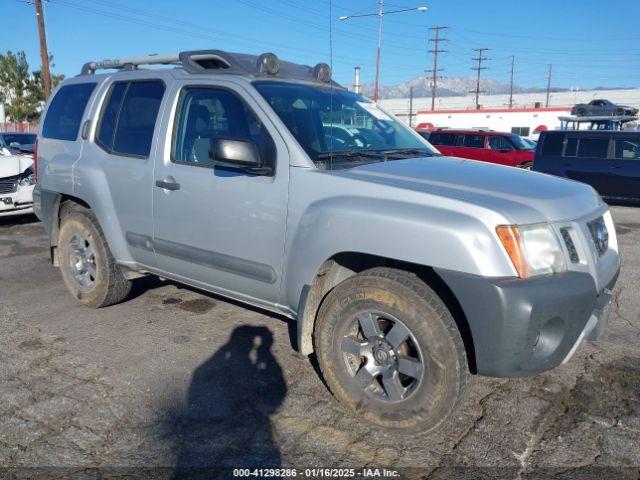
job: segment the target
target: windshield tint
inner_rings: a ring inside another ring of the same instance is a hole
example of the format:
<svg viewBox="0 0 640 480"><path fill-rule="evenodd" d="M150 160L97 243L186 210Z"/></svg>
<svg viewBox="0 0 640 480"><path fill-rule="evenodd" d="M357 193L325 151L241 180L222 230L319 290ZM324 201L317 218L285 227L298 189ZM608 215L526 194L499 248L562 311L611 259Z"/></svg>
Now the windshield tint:
<svg viewBox="0 0 640 480"><path fill-rule="evenodd" d="M280 118L316 165L322 168L345 166L403 158L438 155L438 152L406 126L379 108L376 104L365 98L340 88L319 87L292 83L260 81L253 83L255 87L274 109Z"/></svg>
<svg viewBox="0 0 640 480"><path fill-rule="evenodd" d="M523 140L523 138L518 135L513 135L509 137L511 141L517 150L532 150L536 147Z"/></svg>

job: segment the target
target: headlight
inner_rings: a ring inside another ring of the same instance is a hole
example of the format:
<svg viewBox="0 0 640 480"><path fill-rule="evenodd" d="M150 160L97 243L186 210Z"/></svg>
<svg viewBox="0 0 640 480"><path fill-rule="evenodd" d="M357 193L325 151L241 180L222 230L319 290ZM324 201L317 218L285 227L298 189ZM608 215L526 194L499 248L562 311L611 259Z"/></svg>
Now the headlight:
<svg viewBox="0 0 640 480"><path fill-rule="evenodd" d="M35 184L35 179L34 172L32 167L29 167L23 172L18 181L18 184L23 187L27 187Z"/></svg>
<svg viewBox="0 0 640 480"><path fill-rule="evenodd" d="M498 226L496 231L519 276L525 278L533 276L563 272L567 270L567 265L564 253L557 236L549 224L537 224L525 226Z"/></svg>

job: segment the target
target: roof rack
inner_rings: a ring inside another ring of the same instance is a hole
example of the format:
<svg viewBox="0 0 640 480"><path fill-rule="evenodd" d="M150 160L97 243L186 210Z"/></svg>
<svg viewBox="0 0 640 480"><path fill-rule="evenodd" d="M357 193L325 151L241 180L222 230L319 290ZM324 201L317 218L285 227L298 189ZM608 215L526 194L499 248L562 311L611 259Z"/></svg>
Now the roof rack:
<svg viewBox="0 0 640 480"><path fill-rule="evenodd" d="M93 75L98 70L105 69L128 70L135 70L144 65L171 65L180 66L188 73L196 74L201 73L226 73L258 77L272 77L291 78L332 84L339 87L331 78L331 69L326 63L320 63L313 67L282 61L274 53L264 53L258 56L254 55L227 52L219 50L197 50L165 55L156 54L144 56L119 59L87 62L82 66L81 75Z"/></svg>

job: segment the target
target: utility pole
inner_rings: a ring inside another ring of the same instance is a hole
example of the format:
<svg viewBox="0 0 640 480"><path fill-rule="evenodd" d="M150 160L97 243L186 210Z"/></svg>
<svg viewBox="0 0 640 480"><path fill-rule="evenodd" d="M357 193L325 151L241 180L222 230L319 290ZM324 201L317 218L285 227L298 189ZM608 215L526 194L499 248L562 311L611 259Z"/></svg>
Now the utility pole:
<svg viewBox="0 0 640 480"><path fill-rule="evenodd" d="M42 5L42 0L34 0L35 5L38 29L42 63L42 69L41 73L43 82L45 100L47 100L51 92L51 80L49 64L49 56L46 39L44 13Z"/></svg>
<svg viewBox="0 0 640 480"><path fill-rule="evenodd" d="M472 51L478 52L478 58L472 58L472 60L478 62L478 66L471 69L477 71L477 80L475 94L475 99L476 109L480 109L479 98L479 94L485 92L481 92L480 87L481 71L487 69L487 67L482 67L482 62L490 60L490 59L483 56L486 51L491 50L487 48L479 48Z"/></svg>
<svg viewBox="0 0 640 480"><path fill-rule="evenodd" d="M383 0L379 0L378 21L378 40L376 60L375 82L374 91L374 102L377 102L379 97L379 74L380 68L381 46L382 25L383 13Z"/></svg>
<svg viewBox="0 0 640 480"><path fill-rule="evenodd" d="M436 96L438 72L444 70L438 68L438 54L446 52L446 50L441 50L439 47L440 42L446 41L448 40L440 38L440 30L447 29L450 27L444 26L436 26L428 29L435 32L435 38L429 38L428 42L434 42L434 47L432 50L428 50L428 53L433 53L434 57L433 70L426 70L426 72L432 74L427 78L430 78L432 82L431 86L432 92L431 111L435 110L435 100Z"/></svg>
<svg viewBox="0 0 640 480"><path fill-rule="evenodd" d="M546 97L546 107L549 107L551 90L552 69L552 65L551 64L549 65L548 76L547 88Z"/></svg>
<svg viewBox="0 0 640 480"><path fill-rule="evenodd" d="M513 102L514 82L514 76L515 60L515 56L512 56L511 70L510 87L509 108L510 109L514 108L513 107Z"/></svg>

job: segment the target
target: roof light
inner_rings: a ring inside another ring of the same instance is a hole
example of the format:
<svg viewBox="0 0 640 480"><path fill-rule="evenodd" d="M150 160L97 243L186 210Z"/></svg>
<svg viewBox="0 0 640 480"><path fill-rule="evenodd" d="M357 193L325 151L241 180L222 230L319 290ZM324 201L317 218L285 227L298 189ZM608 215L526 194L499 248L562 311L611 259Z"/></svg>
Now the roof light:
<svg viewBox="0 0 640 480"><path fill-rule="evenodd" d="M312 70L312 76L317 79L321 81L326 83L331 81L331 73L332 75L331 68L325 63L318 63Z"/></svg>
<svg viewBox="0 0 640 480"><path fill-rule="evenodd" d="M260 73L271 75L275 75L279 72L280 68L280 62L278 58L275 54L269 52L260 55L257 60L257 67Z"/></svg>

